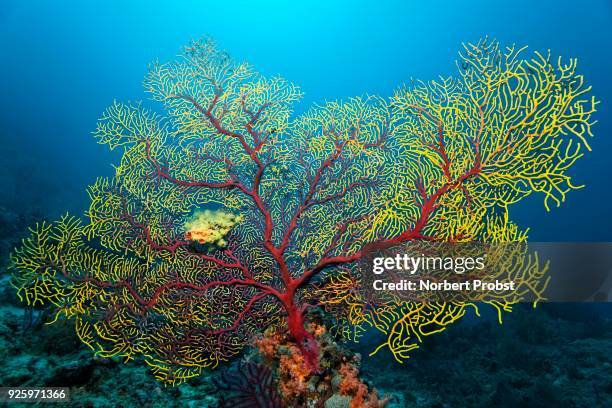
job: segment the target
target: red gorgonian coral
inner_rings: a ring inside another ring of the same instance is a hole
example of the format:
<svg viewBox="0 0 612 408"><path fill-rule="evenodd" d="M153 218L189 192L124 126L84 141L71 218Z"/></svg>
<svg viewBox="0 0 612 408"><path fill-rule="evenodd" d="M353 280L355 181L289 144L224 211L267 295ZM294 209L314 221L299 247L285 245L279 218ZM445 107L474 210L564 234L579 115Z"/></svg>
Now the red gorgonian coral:
<svg viewBox="0 0 612 408"><path fill-rule="evenodd" d="M362 274L356 264L370 248L418 240L504 242L525 240L527 235L509 220L510 205L533 193L542 194L546 206L560 203L574 186L567 171L587 146L595 104L582 77L575 72L576 62L551 64L550 54L524 57L525 49L502 48L495 42L485 40L464 46L456 76L399 88L391 98L368 96L316 106L300 116L292 116L292 105L302 96L297 87L279 77L265 78L246 64L234 62L209 41L192 43L178 62L153 65L144 85L154 100L162 102L169 115L163 118L139 105L112 104L99 122L95 135L99 142L124 151L114 177L100 179L88 189L91 199L86 222L67 216L56 222L39 224L13 255L13 283L22 299L32 305L51 304L61 316L75 319L78 336L99 356L141 357L159 378L173 385L239 354L255 335L270 327L288 331L308 370L318 370L318 346L314 335L305 328L308 306L320 305L335 316L335 331L355 339L368 326L387 334L386 348L400 361L427 335L441 331L475 305L458 302L415 302L390 299L389 303L370 305L358 294ZM521 285L517 292L540 296L542 270L533 266L521 272ZM509 310L521 297L499 297L488 302L500 311Z"/></svg>

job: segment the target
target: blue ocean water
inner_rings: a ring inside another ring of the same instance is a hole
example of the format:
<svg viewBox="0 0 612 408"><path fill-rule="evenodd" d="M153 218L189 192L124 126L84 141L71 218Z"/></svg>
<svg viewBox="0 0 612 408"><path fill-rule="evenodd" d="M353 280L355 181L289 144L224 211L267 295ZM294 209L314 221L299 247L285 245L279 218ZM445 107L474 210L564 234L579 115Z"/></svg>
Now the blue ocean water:
<svg viewBox="0 0 612 408"><path fill-rule="evenodd" d="M368 93L390 95L397 86L413 78L426 80L455 73L455 56L463 41L475 41L486 35L507 44L529 45L532 50L552 50L553 55L579 58L579 69L593 86L593 93L601 100L591 152L572 169L576 182L586 184L586 190L572 192L563 206L547 215L539 197L527 200L514 209L514 217L521 225L530 227L533 241L608 241L612 239L610 168L611 137L612 57L609 51L612 34L612 5L608 0L564 1L557 0L497 2L472 0L456 1L314 1L302 2L272 1L123 1L63 2L3 0L0 11L0 124L4 193L1 205L44 206L46 212L57 214L67 210L79 213L87 206L83 187L98 176L111 174L112 155L89 136L102 112L114 99L135 101L146 98L140 85L149 62L172 59L188 41L208 34L235 58L248 61L265 74L279 74L300 85L306 95L297 112L314 103Z"/></svg>

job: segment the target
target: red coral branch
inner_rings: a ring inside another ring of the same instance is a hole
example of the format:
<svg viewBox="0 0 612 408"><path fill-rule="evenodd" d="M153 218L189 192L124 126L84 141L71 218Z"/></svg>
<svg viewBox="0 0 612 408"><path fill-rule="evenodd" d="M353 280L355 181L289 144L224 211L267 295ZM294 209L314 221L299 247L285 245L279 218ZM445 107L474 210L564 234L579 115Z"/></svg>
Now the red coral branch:
<svg viewBox="0 0 612 408"><path fill-rule="evenodd" d="M244 318L251 313L255 305L269 296L275 298L285 310L288 328L309 365L315 370L318 365L318 352L315 339L305 328L304 312L308 306L299 303L297 292L325 268L359 261L370 249L383 248L416 239L435 239L424 234L428 221L436 209L442 196L456 188L464 189L463 183L480 172L479 137L474 138L475 161L472 168L464 174L453 180L451 174L451 161L446 151L442 122L423 108L413 107L419 114L436 124L438 131L436 142L429 146L442 158L440 165L447 182L429 195L421 180L416 186L421 200L419 217L413 226L395 237L371 242L356 252L346 253L348 245L338 247L335 243L345 238L351 241L359 237L344 237L350 225L364 218L359 217L338 225L335 238L315 265L306 269L300 276L292 276L285 255L299 221L307 211L315 206L328 204L344 198L355 189L371 187L374 181L360 178L337 191L317 198L322 189L322 180L333 167L342 160L347 144L355 139L354 130L345 141L335 137L333 151L313 171L300 159L306 172L311 174L304 197L282 232L280 241L277 245L272 238L275 227L272 215L260 193L260 185L267 166L259 156L261 148L267 139L255 130L255 125L268 105L263 103L256 111L248 110L245 95L240 101L243 111L250 117L244 127L253 144L241 133L225 128L214 112L222 94L222 89L215 85L216 93L207 108L203 107L194 97L187 95L174 95L170 98L183 100L195 108L219 135L236 139L255 167L249 186L239 181L238 175L233 173L234 165L226 160L229 180L222 182L209 182L205 180L182 180L171 175L168 169L161 165L151 152L151 143L145 139L146 156L153 166L155 176L180 187L189 188L237 189L249 197L263 218L263 231L262 244L277 264L283 288L278 288L269 283L260 282L230 249L221 251L229 261L210 254L190 251L190 241L176 240L167 244L160 244L154 240L148 227L138 222L126 211L125 219L140 230L145 243L153 250L175 252L183 247L189 253L227 270L240 270L243 277L225 277L201 284L173 280L161 285L147 298L138 293L128 281L111 283L98 281L88 276L85 281L107 288L125 288L143 309L151 308L166 291L184 288L203 293L213 288L222 286L251 287L257 290L231 324L220 329L205 331L211 335L220 335L237 329ZM388 131L384 131L377 141L360 146L365 149L378 148L386 142ZM339 171L347 171L343 166Z"/></svg>

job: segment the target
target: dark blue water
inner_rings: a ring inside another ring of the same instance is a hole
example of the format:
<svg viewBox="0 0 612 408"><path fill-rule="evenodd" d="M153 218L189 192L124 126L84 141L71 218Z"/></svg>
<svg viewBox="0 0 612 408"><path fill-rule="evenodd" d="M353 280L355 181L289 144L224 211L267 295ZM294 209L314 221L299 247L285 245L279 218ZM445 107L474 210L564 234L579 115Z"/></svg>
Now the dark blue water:
<svg viewBox="0 0 612 408"><path fill-rule="evenodd" d="M111 174L113 155L89 136L103 110L114 98L124 101L145 98L140 85L149 61L171 59L188 40L210 34L237 59L249 61L265 74L279 74L301 85L306 95L298 111L312 103L367 93L390 95L397 86L411 78L428 79L455 73L454 59L461 43L488 35L506 43L528 44L533 50L551 49L554 55L578 57L580 70L594 87L594 93L601 101L592 152L572 169L577 183L585 183L587 188L569 195L566 204L547 215L538 196L515 208L514 217L521 225L531 227L531 240L574 241L608 241L612 238L610 154L612 150L610 109L612 97L610 41L612 37L612 7L608 0L584 1L418 1L321 1L297 2L155 1L61 2L4 0L0 6L0 145L2 161L3 206L43 207L53 215L68 210L80 213L87 204L83 187L98 176Z"/></svg>

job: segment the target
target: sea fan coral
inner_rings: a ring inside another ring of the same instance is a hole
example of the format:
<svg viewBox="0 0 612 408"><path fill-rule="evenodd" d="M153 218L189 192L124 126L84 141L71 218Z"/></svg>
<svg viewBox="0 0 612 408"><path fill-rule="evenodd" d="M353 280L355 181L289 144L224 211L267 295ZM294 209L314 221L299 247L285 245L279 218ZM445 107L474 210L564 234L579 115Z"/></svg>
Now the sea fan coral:
<svg viewBox="0 0 612 408"><path fill-rule="evenodd" d="M13 284L21 300L32 305L51 304L57 316L75 319L78 337L100 357L143 358L158 379L174 385L240 355L246 345L268 328L289 335L282 370L298 373L285 391L302 393L305 378L321 370L321 344L308 322L307 310L321 304L334 318L334 332L358 340L364 329L380 330L386 340L375 351L387 349L398 362L406 359L425 337L441 331L479 305L471 302L421 302L394 298L373 304L360 294L365 279L359 264L372 249L412 242L524 242L527 234L511 221L511 204L538 193L547 207L560 204L574 185L568 171L588 147L596 104L573 59L566 63L538 53L527 55L525 48L505 47L486 39L463 47L456 76L399 87L391 98L366 96L315 106L297 117L291 113L302 92L282 77L264 77L247 64L235 62L210 41L193 42L178 61L153 65L145 80L146 91L168 111L166 119L140 105L115 103L106 110L94 134L98 142L124 151L113 178L101 178L88 188L91 202L86 221L68 215L53 223L39 223L12 256ZM483 301L501 314L529 295L536 301L542 298L544 267L535 259L519 264L521 278L514 293L493 293ZM221 208L198 213L186 223L195 210Z"/></svg>
<svg viewBox="0 0 612 408"><path fill-rule="evenodd" d="M223 372L220 379L215 381L217 388L221 395L219 403L219 408L283 408L282 401L277 389L272 370L268 367L262 364L240 360L236 366Z"/></svg>

